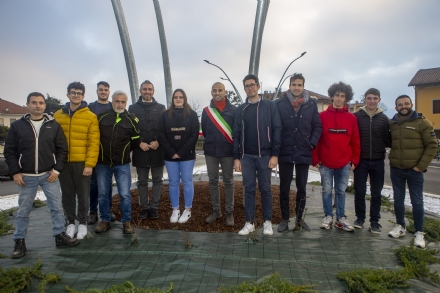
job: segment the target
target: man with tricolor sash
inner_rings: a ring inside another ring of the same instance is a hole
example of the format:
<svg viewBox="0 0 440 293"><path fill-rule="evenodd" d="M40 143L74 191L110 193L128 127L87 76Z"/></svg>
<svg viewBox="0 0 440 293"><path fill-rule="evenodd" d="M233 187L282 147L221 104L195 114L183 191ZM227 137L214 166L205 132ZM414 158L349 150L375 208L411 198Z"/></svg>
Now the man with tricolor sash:
<svg viewBox="0 0 440 293"><path fill-rule="evenodd" d="M219 82L213 83L211 94L213 98L210 105L203 109L201 120L203 136L204 136L204 150L209 180L209 186L212 203L212 211L205 221L206 223L210 224L222 217L220 202L220 195L218 183L219 181L219 165L221 166L223 181L225 186L226 222L226 226L234 226L234 218L233 214L234 208L234 193L233 168L234 164L233 153L232 128L234 124L234 119L236 107L230 103L226 96L225 85Z"/></svg>

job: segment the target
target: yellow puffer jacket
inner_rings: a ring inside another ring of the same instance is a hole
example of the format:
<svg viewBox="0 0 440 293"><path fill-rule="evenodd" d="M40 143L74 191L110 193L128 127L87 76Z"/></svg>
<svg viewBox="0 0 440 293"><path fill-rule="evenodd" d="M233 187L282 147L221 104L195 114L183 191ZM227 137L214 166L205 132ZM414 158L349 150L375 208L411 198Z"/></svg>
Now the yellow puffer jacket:
<svg viewBox="0 0 440 293"><path fill-rule="evenodd" d="M68 148L68 162L85 162L85 167L89 167L94 168L98 160L100 136L98 120L95 114L88 109L87 103L83 102L81 106L76 111L71 118L69 114L70 108L70 103L68 103L54 114L54 118L61 126L66 137Z"/></svg>

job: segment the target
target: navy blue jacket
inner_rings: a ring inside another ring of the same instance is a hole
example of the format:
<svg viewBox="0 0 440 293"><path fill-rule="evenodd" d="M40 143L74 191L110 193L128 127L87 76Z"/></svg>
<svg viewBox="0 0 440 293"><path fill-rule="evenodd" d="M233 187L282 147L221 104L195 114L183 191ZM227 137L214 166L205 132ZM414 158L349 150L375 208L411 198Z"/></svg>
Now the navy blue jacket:
<svg viewBox="0 0 440 293"><path fill-rule="evenodd" d="M298 120L298 124L295 128L294 118L295 120L295 111L285 92L282 97L275 102L279 111L282 123L282 129L280 153L278 159L278 163L291 163L312 165L312 147L317 145L322 132L322 126L315 99L309 98L307 102L301 105L297 113L300 116Z"/></svg>
<svg viewBox="0 0 440 293"><path fill-rule="evenodd" d="M278 109L274 102L264 99L260 95L261 99L258 106L256 119L259 138L259 145L258 147L260 156L267 155L278 157L280 149L281 139L281 134L282 126ZM245 103L241 104L236 110L233 131L233 153L234 159L240 159L244 153L244 134L245 128L243 124L243 116L246 115L246 109L249 104L248 97Z"/></svg>
<svg viewBox="0 0 440 293"><path fill-rule="evenodd" d="M204 138L204 154L209 156L218 157L233 157L233 146L218 129L209 117L204 108L201 117L201 122L202 130ZM232 129L234 125L234 116L236 109L236 107L230 103L228 99L226 99L226 105L221 112L215 106L214 102L211 99L210 108L216 108L219 112L222 117L231 128Z"/></svg>

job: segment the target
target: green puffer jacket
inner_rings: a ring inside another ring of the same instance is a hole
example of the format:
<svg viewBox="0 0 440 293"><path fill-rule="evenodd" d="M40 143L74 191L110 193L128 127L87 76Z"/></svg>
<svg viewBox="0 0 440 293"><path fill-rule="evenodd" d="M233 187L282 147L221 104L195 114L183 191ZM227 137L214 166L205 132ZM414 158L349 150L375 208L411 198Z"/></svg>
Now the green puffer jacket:
<svg viewBox="0 0 440 293"><path fill-rule="evenodd" d="M437 143L432 124L422 115L414 111L412 117L401 124L396 121L395 116L390 120L390 128L392 140L391 150L389 156L390 162L390 166L394 168L405 169L410 169L416 167L424 172L428 167L435 155L437 150Z"/></svg>

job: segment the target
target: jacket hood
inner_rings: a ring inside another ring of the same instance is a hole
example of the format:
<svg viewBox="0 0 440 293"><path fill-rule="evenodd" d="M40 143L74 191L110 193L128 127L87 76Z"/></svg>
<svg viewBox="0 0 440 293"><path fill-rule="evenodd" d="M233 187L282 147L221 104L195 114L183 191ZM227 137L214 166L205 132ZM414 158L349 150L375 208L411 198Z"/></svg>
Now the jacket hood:
<svg viewBox="0 0 440 293"><path fill-rule="evenodd" d="M342 111L347 112L348 112L348 108L347 105L344 105L342 109L338 109L334 108L332 104L331 103L327 109L328 110L332 112Z"/></svg>
<svg viewBox="0 0 440 293"><path fill-rule="evenodd" d="M70 114L70 102L67 102L62 109L63 112ZM82 102L81 100L81 104L75 111L81 110L80 109L88 107L88 103L87 102L83 100Z"/></svg>
<svg viewBox="0 0 440 293"><path fill-rule="evenodd" d="M384 111L379 107L378 107L376 111L376 112L372 114L368 113L367 108L366 110L366 106L362 106L364 107L361 107L359 111L361 110L365 112L368 115L372 117L373 116L382 112Z"/></svg>
<svg viewBox="0 0 440 293"><path fill-rule="evenodd" d="M43 113L43 118L46 122L47 121L53 120L53 117L46 113ZM27 121L31 120L30 119L30 114L28 114L30 113L26 114L21 118Z"/></svg>
<svg viewBox="0 0 440 293"><path fill-rule="evenodd" d="M137 103L143 106L152 106L157 104L157 102L153 96L152 100L153 98L152 102L148 103L147 102L143 102L142 97L141 95L138 99L139 100L135 103Z"/></svg>
<svg viewBox="0 0 440 293"><path fill-rule="evenodd" d="M423 115L422 114L417 112L414 110L413 109L413 113L411 117L411 118L408 119L408 121L411 120L421 117L423 117ZM394 122L397 122L396 117L398 114L396 113L391 120Z"/></svg>

